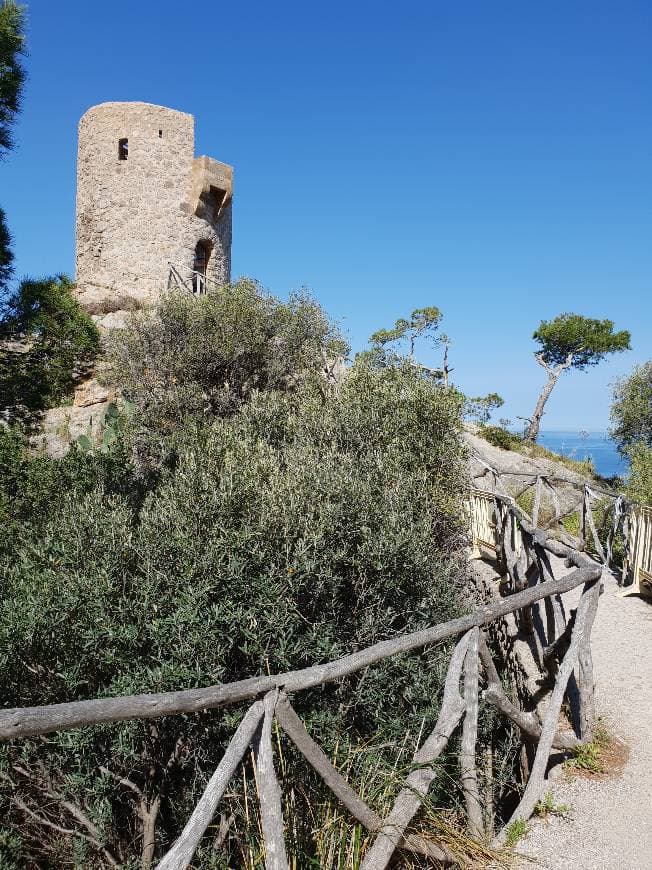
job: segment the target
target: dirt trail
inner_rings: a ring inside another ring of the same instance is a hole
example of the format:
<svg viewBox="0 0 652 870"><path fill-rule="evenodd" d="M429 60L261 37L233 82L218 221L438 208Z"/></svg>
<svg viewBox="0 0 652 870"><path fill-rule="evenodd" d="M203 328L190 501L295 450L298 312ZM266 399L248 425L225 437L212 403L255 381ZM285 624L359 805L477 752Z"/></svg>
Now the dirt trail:
<svg viewBox="0 0 652 870"><path fill-rule="evenodd" d="M529 835L519 844L518 851L532 860L521 862L523 868L541 867L547 870L652 870L652 604L637 597L620 598L614 577L604 572L605 587L593 632L593 651L596 686L596 707L608 730L627 744L630 750L629 758L621 772L604 779L589 779L578 776L570 779L560 767L554 770L549 785L556 803L569 805L570 813L532 821Z"/></svg>

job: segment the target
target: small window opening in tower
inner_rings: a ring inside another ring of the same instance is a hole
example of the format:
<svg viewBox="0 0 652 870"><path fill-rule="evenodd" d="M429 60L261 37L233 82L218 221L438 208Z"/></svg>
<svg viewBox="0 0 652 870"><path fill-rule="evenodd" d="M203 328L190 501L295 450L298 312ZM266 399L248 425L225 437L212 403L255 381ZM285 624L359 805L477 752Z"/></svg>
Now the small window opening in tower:
<svg viewBox="0 0 652 870"><path fill-rule="evenodd" d="M214 220L217 220L220 216L221 212L226 200L227 194L226 190L223 190L214 186L211 186L210 191L212 200L213 214Z"/></svg>
<svg viewBox="0 0 652 870"><path fill-rule="evenodd" d="M195 248L192 279L192 286L193 292L197 295L203 295L207 289L207 269L212 247L211 243L205 240L200 240L197 244Z"/></svg>
<svg viewBox="0 0 652 870"><path fill-rule="evenodd" d="M161 129L159 129L158 134L159 138L162 138L163 136L163 130Z"/></svg>
<svg viewBox="0 0 652 870"><path fill-rule="evenodd" d="M128 150L129 152L128 139L126 138L121 138L118 142L118 160L128 160Z"/></svg>

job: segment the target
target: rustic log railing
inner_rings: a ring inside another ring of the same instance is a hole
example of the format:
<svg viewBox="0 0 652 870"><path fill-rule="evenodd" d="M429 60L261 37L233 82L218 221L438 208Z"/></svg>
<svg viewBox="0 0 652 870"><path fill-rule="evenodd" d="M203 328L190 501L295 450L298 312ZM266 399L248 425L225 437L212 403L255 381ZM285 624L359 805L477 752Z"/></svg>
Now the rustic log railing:
<svg viewBox="0 0 652 870"><path fill-rule="evenodd" d="M507 595L454 620L383 641L336 660L285 673L255 677L228 684L170 692L106 698L0 711L0 740L11 740L84 726L216 709L247 701L251 703L185 828L158 866L160 870L187 868L239 763L253 744L266 866L272 870L287 868L281 795L273 760L271 730L274 719L353 818L374 836L362 863L363 870L380 870L389 866L396 849L425 855L446 865L457 861L447 845L417 835L409 828L438 772L435 763L461 722L460 774L470 837L487 840L494 836L485 823L476 767L477 720L481 679L485 682L484 698L513 723L536 749L526 789L510 821L530 818L540 797L551 749L569 750L591 736L593 725L593 694L590 636L600 593L601 566L584 554L550 537L545 531L536 528L511 499L476 492L471 495L485 506L476 528L484 538L492 531L497 557L504 566L507 579ZM411 769L388 815L383 819L365 803L310 736L289 701L293 693L344 678L389 657L404 654L457 637L448 669L440 712L435 728L416 751ZM526 632L532 624L532 613L542 603L546 639L543 660L557 659L556 677L544 717L521 709L507 697L501 682L483 629L511 613L516 614ZM559 729L559 715L573 671L579 691L579 735ZM582 586L577 610L566 621L560 595ZM554 577L550 556L562 557L571 572ZM506 825L495 840L504 842ZM489 499L493 510L484 510Z"/></svg>
<svg viewBox="0 0 652 870"><path fill-rule="evenodd" d="M217 288L218 284L210 279L202 272L195 270L188 270L181 266L172 263L168 263L169 267L167 290L175 288L196 295L203 295L209 291L212 287Z"/></svg>
<svg viewBox="0 0 652 870"><path fill-rule="evenodd" d="M631 585L625 587L624 594L639 594L652 598L652 507L633 505L627 511L624 519L626 527L625 539L626 543L623 567L623 583L631 581Z"/></svg>
<svg viewBox="0 0 652 870"><path fill-rule="evenodd" d="M494 514L495 508L495 500L493 494L476 488L471 488L466 505L471 534L472 552L472 558L480 558L484 555L494 556L498 553L499 542Z"/></svg>
<svg viewBox="0 0 652 870"><path fill-rule="evenodd" d="M475 454L476 460L483 465L493 484L492 492L476 488L472 489L468 503L472 535L472 558L478 558L496 552L495 532L491 503L493 492L509 498L502 487L502 478L515 477L521 481L520 487L511 487L515 501L532 492L532 505L531 518L524 512L533 525L544 530L555 530L558 537L570 546L584 551L591 549L603 564L614 569L618 568L614 558L614 546L620 537L624 554L619 579L624 595L636 594L652 598L652 508L628 502L624 497L593 483L583 482L564 476L497 471ZM578 498L575 504L563 510L555 484L578 489ZM574 514L579 514L579 527L577 536L573 536L564 528L563 520ZM544 495L549 497L553 510L545 522L541 520ZM601 515L598 523L595 511L599 506Z"/></svg>

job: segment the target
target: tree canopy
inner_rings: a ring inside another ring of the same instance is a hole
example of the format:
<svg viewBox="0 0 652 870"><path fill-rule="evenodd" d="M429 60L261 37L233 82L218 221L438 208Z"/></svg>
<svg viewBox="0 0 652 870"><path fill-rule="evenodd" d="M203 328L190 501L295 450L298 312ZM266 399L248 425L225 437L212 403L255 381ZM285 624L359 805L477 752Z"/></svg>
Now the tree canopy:
<svg viewBox="0 0 652 870"><path fill-rule="evenodd" d="M12 273L13 256L10 247L11 241L11 237L7 227L4 211L0 208L0 293L7 285Z"/></svg>
<svg viewBox="0 0 652 870"><path fill-rule="evenodd" d="M567 366L582 370L599 363L606 354L630 350L630 333L625 330L614 332L614 322L608 319L599 320L572 313L564 313L549 321L542 321L533 334L533 338L541 345L537 355L548 367Z"/></svg>
<svg viewBox="0 0 652 870"><path fill-rule="evenodd" d="M629 376L620 380L615 384L611 409L611 436L623 453L631 445L639 443L652 447L652 360L635 368Z"/></svg>
<svg viewBox="0 0 652 870"><path fill-rule="evenodd" d="M428 338L433 339L442 318L442 312L434 305L417 309L412 312L410 319L399 318L392 329L380 329L370 336L370 342L379 348L384 347L389 344L408 344L410 357L414 356L416 341L421 338Z"/></svg>
<svg viewBox="0 0 652 870"><path fill-rule="evenodd" d="M13 146L13 141L11 129L20 108L20 100L25 77L24 69L21 63L21 56L24 52L25 9L12 0L5 0L0 7L0 157Z"/></svg>
<svg viewBox="0 0 652 870"><path fill-rule="evenodd" d="M634 368L630 375L617 381L614 387L611 409L611 424L610 435L616 443L620 452L629 459L630 466L625 489L627 495L633 502L646 505L652 505L652 360Z"/></svg>
<svg viewBox="0 0 652 870"><path fill-rule="evenodd" d="M492 392L483 397L481 396L467 398L464 408L466 418L481 425L486 425L489 421L493 412L504 405L504 400L499 394Z"/></svg>
<svg viewBox="0 0 652 870"><path fill-rule="evenodd" d="M630 349L630 333L625 330L614 332L614 322L608 319L599 320L572 313L564 313L549 321L542 321L533 334L534 340L538 342L540 349L534 353L539 364L547 371L548 379L539 396L532 416L529 420L525 436L528 441L534 442L537 438L545 406L553 389L562 373L571 368L582 370L597 364L609 353L620 352Z"/></svg>
<svg viewBox="0 0 652 870"><path fill-rule="evenodd" d="M12 127L20 107L20 101L25 75L21 60L24 49L24 36L25 14L24 7L18 5L12 0L5 0L0 6L0 160L13 145ZM6 225L4 212L0 207L0 293L5 290L12 273L13 256L10 247L11 238Z"/></svg>

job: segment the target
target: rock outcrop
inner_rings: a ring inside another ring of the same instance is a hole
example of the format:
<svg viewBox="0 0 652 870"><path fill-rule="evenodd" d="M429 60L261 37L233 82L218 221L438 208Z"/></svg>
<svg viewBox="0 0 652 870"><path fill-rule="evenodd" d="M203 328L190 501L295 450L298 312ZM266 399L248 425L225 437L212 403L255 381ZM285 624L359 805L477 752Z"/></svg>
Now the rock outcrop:
<svg viewBox="0 0 652 870"><path fill-rule="evenodd" d="M547 458L530 457L515 451L506 450L492 445L473 431L473 427L468 426L463 435L469 450L469 471L473 486L479 489L509 495L516 498L532 487L538 476L542 477L554 488L559 504L557 509L550 487L544 486L542 490L541 507L542 514L551 516L556 512L567 513L580 508L585 484L592 482L584 476L573 471L563 464Z"/></svg>

